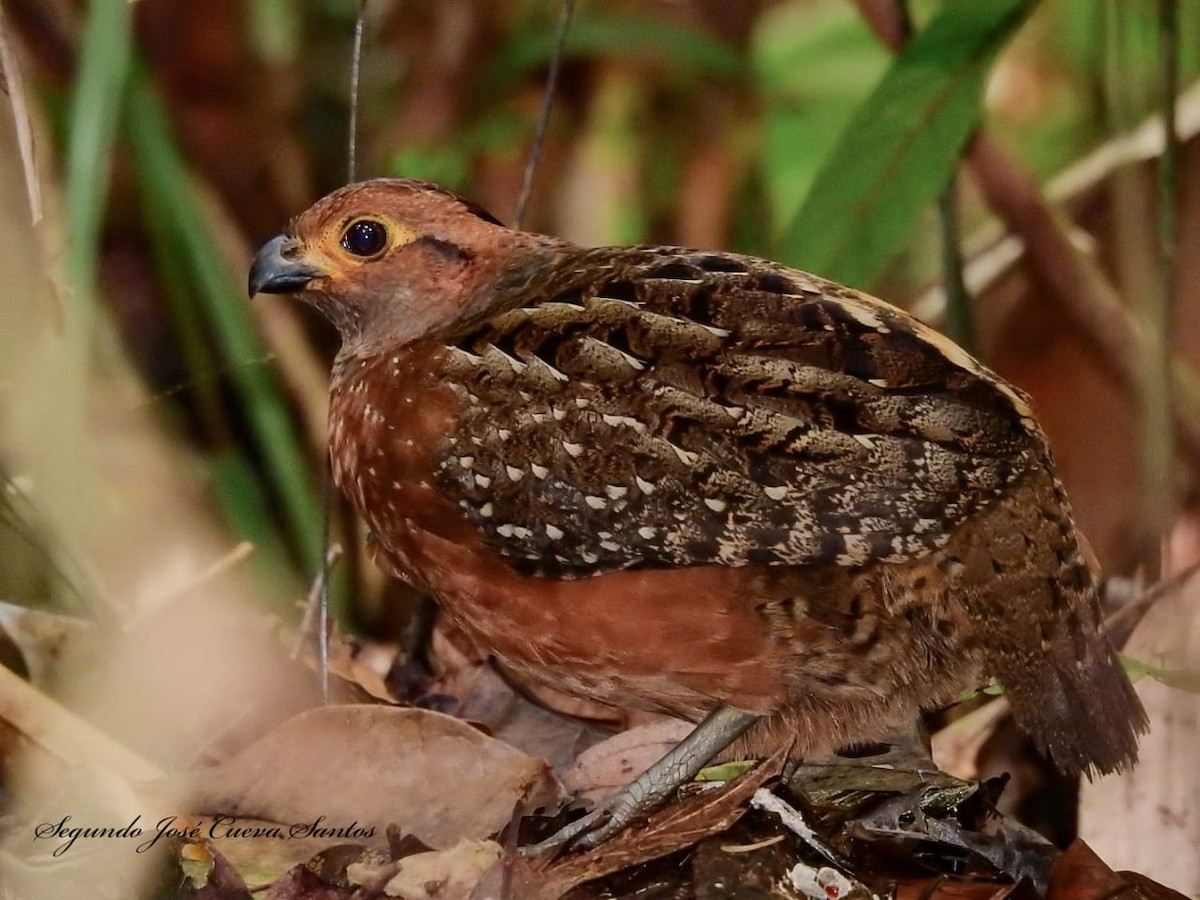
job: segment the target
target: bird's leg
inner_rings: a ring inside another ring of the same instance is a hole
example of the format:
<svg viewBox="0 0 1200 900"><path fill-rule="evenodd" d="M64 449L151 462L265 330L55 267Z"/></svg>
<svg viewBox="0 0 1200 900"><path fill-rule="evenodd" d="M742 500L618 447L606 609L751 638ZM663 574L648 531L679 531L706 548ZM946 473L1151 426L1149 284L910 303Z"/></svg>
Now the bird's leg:
<svg viewBox="0 0 1200 900"><path fill-rule="evenodd" d="M626 787L606 800L585 816L566 826L542 842L523 848L524 855L531 856L571 843L584 848L594 847L629 823L634 817L652 810L665 800L680 786L693 778L708 762L749 728L760 716L726 706L719 706L702 721L689 735Z"/></svg>
<svg viewBox="0 0 1200 900"><path fill-rule="evenodd" d="M432 658L432 642L438 614L438 607L431 597L421 594L414 599L412 614L404 632L401 644L402 651L385 677L385 682L395 697L404 701L415 702L427 695L434 672Z"/></svg>

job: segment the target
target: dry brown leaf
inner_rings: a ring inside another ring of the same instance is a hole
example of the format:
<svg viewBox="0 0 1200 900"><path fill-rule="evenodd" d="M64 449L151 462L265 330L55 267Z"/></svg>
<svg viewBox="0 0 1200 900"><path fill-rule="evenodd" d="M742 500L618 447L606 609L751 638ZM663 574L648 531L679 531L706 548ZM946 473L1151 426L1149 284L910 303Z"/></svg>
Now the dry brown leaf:
<svg viewBox="0 0 1200 900"><path fill-rule="evenodd" d="M209 864L203 885L196 886L190 880L180 894L178 900L251 900L252 896L244 880L234 865L218 852L206 849L202 852L207 855ZM190 856L198 855L202 845L192 844L184 844L181 849L181 860L186 859Z"/></svg>
<svg viewBox="0 0 1200 900"><path fill-rule="evenodd" d="M616 735L586 750L577 757L564 776L564 788L584 800L599 800L622 788L664 755L690 733L695 727L690 723L675 719L666 719L661 721L639 726Z"/></svg>
<svg viewBox="0 0 1200 900"><path fill-rule="evenodd" d="M502 851L500 845L492 841L465 841L448 850L414 854L400 861L397 873L384 887L386 896L414 900L467 900L484 873L501 862Z"/></svg>
<svg viewBox="0 0 1200 900"><path fill-rule="evenodd" d="M329 884L302 865L297 865L289 871L274 884L266 895L264 900L351 900L355 890Z"/></svg>
<svg viewBox="0 0 1200 900"><path fill-rule="evenodd" d="M1115 872L1098 857L1088 845L1081 840L1076 840L1059 858L1052 869L1047 900L1108 900L1119 896L1125 900L1186 900L1183 895L1143 877L1132 880Z"/></svg>
<svg viewBox="0 0 1200 900"><path fill-rule="evenodd" d="M429 687L430 692L443 693L460 698L470 695L481 668L493 672L485 654L477 650L463 633L447 623L440 623L434 632L432 643L433 654L439 675ZM618 729L626 726L629 716L627 711L598 702L574 696L537 685L522 679L509 672L504 672L504 679L512 691L513 687L523 698L557 714L580 719Z"/></svg>
<svg viewBox="0 0 1200 900"><path fill-rule="evenodd" d="M1011 885L999 885L990 882L931 878L901 878L896 882L895 900L1004 900L1019 897L1023 900L1031 900L1037 896L1035 892L1021 886Z"/></svg>
<svg viewBox="0 0 1200 900"><path fill-rule="evenodd" d="M373 831L369 840L383 841L387 825L392 824L435 848L450 848L461 840L487 838L508 823L520 798L549 806L561 791L543 762L486 736L457 719L424 710L365 705L321 707L297 715L222 764L195 773L190 781L190 807L197 812L254 817L287 823L320 823L322 828L358 828Z"/></svg>
<svg viewBox="0 0 1200 900"><path fill-rule="evenodd" d="M749 772L722 789L707 791L664 808L651 815L644 825L626 828L593 850L577 854L568 854L556 860L516 860L512 866L513 896L541 900L550 900L561 896L575 886L664 856L694 844L708 836L726 831L744 814L748 800L758 788L781 771L787 750L785 746Z"/></svg>
<svg viewBox="0 0 1200 900"><path fill-rule="evenodd" d="M931 739L931 755L938 769L957 778L972 780L980 777L979 756L982 748L995 732L996 728L1008 715L1010 710L1005 697L994 697L977 709L952 722L933 735Z"/></svg>
<svg viewBox="0 0 1200 900"><path fill-rule="evenodd" d="M567 770L584 749L604 739L605 733L592 724L563 716L539 706L512 689L496 671L485 665L473 666L470 672L460 671L457 716L483 726L496 738L524 752L547 760L558 774Z"/></svg>
<svg viewBox="0 0 1200 900"><path fill-rule="evenodd" d="M300 831L293 833L293 824L262 820L250 817L209 816L196 819L197 835L203 838L206 846L225 858L248 884L258 885L274 882L296 866L312 866L313 860L352 839L338 836L309 836Z"/></svg>

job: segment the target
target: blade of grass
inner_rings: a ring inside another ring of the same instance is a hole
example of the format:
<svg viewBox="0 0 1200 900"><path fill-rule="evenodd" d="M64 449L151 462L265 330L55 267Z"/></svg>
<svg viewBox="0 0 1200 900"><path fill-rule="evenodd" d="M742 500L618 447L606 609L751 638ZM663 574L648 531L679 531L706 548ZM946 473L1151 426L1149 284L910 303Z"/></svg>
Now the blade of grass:
<svg viewBox="0 0 1200 900"><path fill-rule="evenodd" d="M128 0L97 0L89 5L81 36L78 69L68 117L64 197L68 243L65 256L66 287L58 296L63 307L62 346L57 348L55 371L47 377L57 382L54 390L58 409L53 421L54 433L46 437L58 453L85 446L92 367L92 351L97 319L96 284L100 242L110 180L110 168L131 61L131 12ZM96 474L85 454L76 454L72 463L56 467L59 478L47 502L60 544L71 558L84 562L85 533L91 524ZM89 612L100 622L113 623L125 613L92 578L94 590L86 594Z"/></svg>
<svg viewBox="0 0 1200 900"><path fill-rule="evenodd" d="M1022 23L1034 5L1033 0L995 0L986 4L953 0L945 5L929 25L903 48L876 89L860 107L828 157L802 207L783 238L781 253L785 261L853 285L868 285L900 248L924 210L946 186L964 144L978 125L984 77L1000 48Z"/></svg>
<svg viewBox="0 0 1200 900"><path fill-rule="evenodd" d="M581 10L575 17L564 43L565 57L601 55L644 55L678 70L728 79L737 77L745 70L739 54L725 43L705 33L645 15L629 16L586 14ZM482 80L491 92L501 93L509 89L515 80L551 61L557 41L557 27L540 22L538 28L514 35L502 49Z"/></svg>
<svg viewBox="0 0 1200 900"><path fill-rule="evenodd" d="M86 372L95 314L94 284L101 228L109 183L109 167L118 129L125 88L131 65L131 12L128 0L94 0L89 6L82 39L76 88L72 98L66 166L65 200L69 237L67 271L71 289L65 309L65 329L70 357L81 370Z"/></svg>
<svg viewBox="0 0 1200 900"><path fill-rule="evenodd" d="M862 26L861 22L849 5L788 5L777 6L764 13L757 26L751 47L751 58L760 97L762 138L758 157L770 214L769 233L778 237L786 232L815 181L820 168L855 110L878 84L892 58Z"/></svg>
<svg viewBox="0 0 1200 900"><path fill-rule="evenodd" d="M174 333L187 374L187 382L170 392L186 391L194 397L199 419L206 439L210 442L220 444L228 432L217 379L212 375L218 368L203 325L202 316L191 291L187 260L174 236L175 229L168 209L148 196L144 203L146 228L151 240L151 249L169 311Z"/></svg>
<svg viewBox="0 0 1200 900"><path fill-rule="evenodd" d="M297 611L296 603L303 589L302 584L287 564L287 551L277 529L273 526L268 499L253 468L243 455L228 450L211 457L208 472L216 498L231 528L238 537L253 544L255 551L246 566L257 575L260 583L271 586L270 597L284 621L295 620Z"/></svg>
<svg viewBox="0 0 1200 900"><path fill-rule="evenodd" d="M160 206L173 228L173 237L186 260L193 286L201 300L229 369L231 381L269 475L273 492L280 502L290 532L306 563L317 564L321 553L321 524L320 505L298 432L273 373L260 363L265 351L254 327L246 300L221 261L221 255L201 213L190 174L176 144L161 101L141 70L130 78L126 129L146 201Z"/></svg>

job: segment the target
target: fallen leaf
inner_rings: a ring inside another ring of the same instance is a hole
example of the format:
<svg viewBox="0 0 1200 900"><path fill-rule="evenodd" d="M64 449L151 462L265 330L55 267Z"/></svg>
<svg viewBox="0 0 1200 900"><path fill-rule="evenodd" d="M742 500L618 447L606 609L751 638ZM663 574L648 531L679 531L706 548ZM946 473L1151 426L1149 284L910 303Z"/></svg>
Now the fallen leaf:
<svg viewBox="0 0 1200 900"><path fill-rule="evenodd" d="M448 850L415 854L407 857L400 862L397 873L383 889L387 896L411 900L466 900L470 895L483 874L500 862L502 854L501 846L493 841L462 842Z"/></svg>
<svg viewBox="0 0 1200 900"><path fill-rule="evenodd" d="M303 865L296 865L273 884L267 894L265 900L351 900L354 890L329 884Z"/></svg>
<svg viewBox="0 0 1200 900"><path fill-rule="evenodd" d="M251 900L252 896L245 882L235 867L218 852L207 849L205 855L209 858L203 882L199 883L193 878L188 883L194 887L180 891L176 900ZM184 844L181 848L180 857L181 865L185 864L188 859L197 855L197 849L202 845Z"/></svg>
<svg viewBox="0 0 1200 900"><path fill-rule="evenodd" d="M582 750L603 740L608 733L589 723L566 717L537 705L515 690L491 666L480 665L459 672L457 717L482 725L494 737L528 754L545 759L559 772L567 771Z"/></svg>
<svg viewBox="0 0 1200 900"><path fill-rule="evenodd" d="M730 828L746 812L746 803L756 790L782 770L788 748L783 747L753 770L722 789L705 791L658 810L643 825L627 827L595 849L577 854L569 853L557 859L515 860L512 869L513 895L532 900L553 900L578 885L670 854Z"/></svg>
<svg viewBox="0 0 1200 900"><path fill-rule="evenodd" d="M310 836L383 842L389 823L435 848L450 848L461 840L487 838L508 823L520 798L549 806L561 793L543 762L487 737L460 720L424 710L365 705L320 707L293 717L222 764L195 772L189 780L189 809L235 817L251 816L285 824Z"/></svg>
<svg viewBox="0 0 1200 900"><path fill-rule="evenodd" d="M1060 855L1050 874L1050 889L1046 900L1109 900L1118 896L1125 900L1186 900L1185 896L1142 876L1131 879L1115 872L1083 841L1077 839Z"/></svg>
<svg viewBox="0 0 1200 900"><path fill-rule="evenodd" d="M564 788L584 800L598 800L608 796L628 784L676 745L695 728L693 724L678 719L667 719L661 721L635 727L605 740L581 753L563 776Z"/></svg>

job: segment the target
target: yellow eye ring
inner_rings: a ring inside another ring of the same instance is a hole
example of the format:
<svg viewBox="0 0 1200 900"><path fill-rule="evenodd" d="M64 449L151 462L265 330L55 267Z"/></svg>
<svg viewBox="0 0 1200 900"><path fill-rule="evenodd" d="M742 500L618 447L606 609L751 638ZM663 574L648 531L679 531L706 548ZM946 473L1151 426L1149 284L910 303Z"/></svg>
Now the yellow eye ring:
<svg viewBox="0 0 1200 900"><path fill-rule="evenodd" d="M389 238L386 226L377 220L362 218L350 222L343 230L340 243L343 249L355 256L363 258L371 258L379 255L388 245Z"/></svg>

